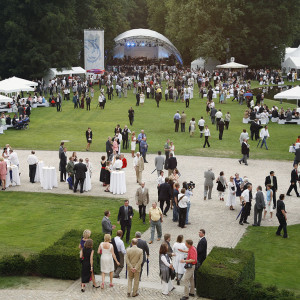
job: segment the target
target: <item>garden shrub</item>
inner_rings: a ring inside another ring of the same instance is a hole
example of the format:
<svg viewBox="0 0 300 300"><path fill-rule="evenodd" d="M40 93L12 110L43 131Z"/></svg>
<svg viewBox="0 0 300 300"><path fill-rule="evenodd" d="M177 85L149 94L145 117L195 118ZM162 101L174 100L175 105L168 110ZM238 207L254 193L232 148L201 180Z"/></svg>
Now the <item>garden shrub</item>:
<svg viewBox="0 0 300 300"><path fill-rule="evenodd" d="M197 272L197 294L202 297L214 299L230 299L234 294L234 290L235 286L247 280L255 280L255 260L253 252L237 249L214 247L202 265Z"/></svg>
<svg viewBox="0 0 300 300"><path fill-rule="evenodd" d="M3 276L24 275L27 266L26 263L25 259L22 255L18 254L14 254L16 255L3 256L0 260L0 275Z"/></svg>

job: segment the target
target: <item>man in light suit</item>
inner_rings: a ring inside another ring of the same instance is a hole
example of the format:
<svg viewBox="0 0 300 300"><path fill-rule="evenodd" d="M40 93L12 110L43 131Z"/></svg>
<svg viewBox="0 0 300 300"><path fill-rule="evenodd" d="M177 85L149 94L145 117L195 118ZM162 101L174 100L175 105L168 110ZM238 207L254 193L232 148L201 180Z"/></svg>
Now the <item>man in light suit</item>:
<svg viewBox="0 0 300 300"><path fill-rule="evenodd" d="M272 172L271 170L270 175L271 176L267 176L265 180L265 185L267 189L267 185L270 184L271 186L271 188L273 192L273 209L277 208L276 207L276 193L278 188L277 183L277 179L273 170Z"/></svg>
<svg viewBox="0 0 300 300"><path fill-rule="evenodd" d="M158 156L155 157L155 165L157 172L159 178L160 174L160 173L163 169L165 161L165 158L161 155L161 151L158 151Z"/></svg>
<svg viewBox="0 0 300 300"><path fill-rule="evenodd" d="M204 180L204 200L208 199L207 198L207 194L208 192L208 197L209 201L211 199L211 195L214 182L215 178L215 176L213 172L211 167L209 167L207 172L206 170L204 173L205 182Z"/></svg>
<svg viewBox="0 0 300 300"><path fill-rule="evenodd" d="M79 163L76 164L73 169L75 176L74 192L75 194L77 191L77 187L79 182L80 184L80 193L83 193L83 186L85 179L86 175L85 175L87 171L87 168L85 164L83 164L83 160L81 157L79 160Z"/></svg>
<svg viewBox="0 0 300 300"><path fill-rule="evenodd" d="M134 297L138 296L137 290L138 291L141 268L141 265L143 261L143 250L137 247L137 242L139 241L135 238L133 239L132 240L132 247L127 250L126 258L126 262L128 271L128 289L127 296L130 297L131 295L131 290L132 292L132 297ZM134 278L133 291L132 290L132 282Z"/></svg>
<svg viewBox="0 0 300 300"><path fill-rule="evenodd" d="M137 151L136 156L133 161L133 164L136 172L137 182L138 183L140 184L142 181L142 173L144 169L144 160L142 156L141 156L139 151L138 153Z"/></svg>
<svg viewBox="0 0 300 300"><path fill-rule="evenodd" d="M110 210L109 212L108 210L104 212L104 216L102 220L102 231L103 235L108 234L112 235L112 230L116 228L116 226L111 224L111 222L109 218L110 216Z"/></svg>
<svg viewBox="0 0 300 300"><path fill-rule="evenodd" d="M147 260L149 257L149 248L147 242L141 239L141 232L137 232L135 233L135 237L137 240L137 247L143 250L143 261L141 265L140 278L140 282L141 280L141 278L144 264Z"/></svg>
<svg viewBox="0 0 300 300"><path fill-rule="evenodd" d="M143 182L139 185L141 186L137 189L135 197L136 203L139 207L139 218L142 219L143 219L143 224L145 224L146 211L146 207L149 203L149 193L148 188L145 188L145 182Z"/></svg>
<svg viewBox="0 0 300 300"><path fill-rule="evenodd" d="M124 206L122 206L119 208L118 219L118 224L122 225L121 226L121 229L123 233L122 238L121 236L122 240L125 234L125 231L127 231L126 234L126 243L129 244L130 235L131 225L132 222L131 222L133 215L134 215L132 206L129 206L129 201L127 200L124 201Z"/></svg>
<svg viewBox="0 0 300 300"><path fill-rule="evenodd" d="M254 224L251 225L254 226L260 226L262 215L263 210L265 207L265 205L264 196L262 192L262 188L263 187L259 186L257 188L256 198L255 196L254 214ZM258 216L258 221L257 219Z"/></svg>

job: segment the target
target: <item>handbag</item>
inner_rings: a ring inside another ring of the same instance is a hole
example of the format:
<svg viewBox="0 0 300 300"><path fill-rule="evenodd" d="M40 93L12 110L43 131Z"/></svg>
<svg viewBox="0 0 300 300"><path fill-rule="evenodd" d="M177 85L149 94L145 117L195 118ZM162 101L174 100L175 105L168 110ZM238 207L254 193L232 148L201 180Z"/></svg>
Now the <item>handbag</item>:
<svg viewBox="0 0 300 300"><path fill-rule="evenodd" d="M191 263L186 263L184 267L185 269L189 269L193 267L193 264Z"/></svg>
<svg viewBox="0 0 300 300"><path fill-rule="evenodd" d="M170 269L170 276L171 280L174 280L176 275L175 270L174 269Z"/></svg>

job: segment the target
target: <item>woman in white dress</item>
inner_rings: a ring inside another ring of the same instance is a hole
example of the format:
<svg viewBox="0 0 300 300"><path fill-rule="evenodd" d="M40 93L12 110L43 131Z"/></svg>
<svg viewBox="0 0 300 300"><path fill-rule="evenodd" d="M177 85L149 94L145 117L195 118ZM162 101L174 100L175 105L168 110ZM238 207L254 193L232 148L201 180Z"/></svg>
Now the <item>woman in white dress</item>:
<svg viewBox="0 0 300 300"><path fill-rule="evenodd" d="M113 245L111 243L110 245L111 237L109 234L105 234L104 237L104 242L100 243L97 254L101 254L101 264L102 282L101 286L102 290L104 288L105 274L109 274L110 278L110 287L113 287L113 282L112 284L114 268L114 264L113 260L115 260L116 264L119 265L121 264L118 262L114 253Z"/></svg>
<svg viewBox="0 0 300 300"><path fill-rule="evenodd" d="M175 147L172 141L170 143L170 155L172 152L174 158L175 156Z"/></svg>
<svg viewBox="0 0 300 300"><path fill-rule="evenodd" d="M185 258L186 255L187 254L178 250L187 250L187 248L184 242L183 241L183 235L178 235L177 240L174 244L173 247L173 252L175 255L173 258L173 264L176 274L177 285L180 285L180 281L184 274L186 269L184 267L185 263L181 263L180 261Z"/></svg>
<svg viewBox="0 0 300 300"><path fill-rule="evenodd" d="M191 118L193 119L190 121L190 136L191 138L194 134L195 128L196 121L195 123L195 118Z"/></svg>
<svg viewBox="0 0 300 300"><path fill-rule="evenodd" d="M131 149L132 157L134 157L134 155L136 147L136 141L137 139L134 131L133 130L131 137Z"/></svg>
<svg viewBox="0 0 300 300"><path fill-rule="evenodd" d="M230 210L234 210L233 206L237 205L236 204L236 190L237 190L233 175L232 177L231 175L230 180L228 183L228 195L226 203L227 204L225 205L230 207Z"/></svg>
<svg viewBox="0 0 300 300"><path fill-rule="evenodd" d="M143 92L141 92L140 97L140 103L142 107L143 105L145 100L145 96Z"/></svg>

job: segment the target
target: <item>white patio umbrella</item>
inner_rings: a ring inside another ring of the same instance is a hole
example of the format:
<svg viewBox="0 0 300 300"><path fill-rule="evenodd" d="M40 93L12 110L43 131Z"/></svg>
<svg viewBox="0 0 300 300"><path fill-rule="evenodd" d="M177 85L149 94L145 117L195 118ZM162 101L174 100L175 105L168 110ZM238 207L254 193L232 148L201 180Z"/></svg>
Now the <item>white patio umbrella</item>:
<svg viewBox="0 0 300 300"><path fill-rule="evenodd" d="M297 100L297 108L298 106L298 101L300 98L300 87L298 86L292 88L279 93L275 95L274 94L274 99L284 99L293 100Z"/></svg>
<svg viewBox="0 0 300 300"><path fill-rule="evenodd" d="M6 96L0 95L0 103L4 103L13 102L13 99Z"/></svg>

